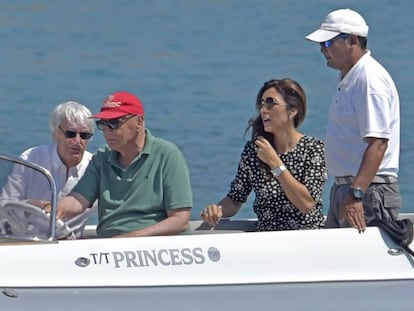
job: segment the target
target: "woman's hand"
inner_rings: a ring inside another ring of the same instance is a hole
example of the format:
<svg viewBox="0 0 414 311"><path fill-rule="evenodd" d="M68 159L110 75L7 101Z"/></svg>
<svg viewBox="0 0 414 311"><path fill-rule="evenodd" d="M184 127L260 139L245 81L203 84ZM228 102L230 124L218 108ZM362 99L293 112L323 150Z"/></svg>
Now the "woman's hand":
<svg viewBox="0 0 414 311"><path fill-rule="evenodd" d="M257 147L257 155L259 159L265 163L271 168L277 167L283 164L281 160L272 146L269 142L268 140L261 136L260 136L255 140L255 144Z"/></svg>
<svg viewBox="0 0 414 311"><path fill-rule="evenodd" d="M201 219L209 224L214 226L218 224L220 220L223 215L222 207L223 206L214 204L210 204L205 207L200 214Z"/></svg>

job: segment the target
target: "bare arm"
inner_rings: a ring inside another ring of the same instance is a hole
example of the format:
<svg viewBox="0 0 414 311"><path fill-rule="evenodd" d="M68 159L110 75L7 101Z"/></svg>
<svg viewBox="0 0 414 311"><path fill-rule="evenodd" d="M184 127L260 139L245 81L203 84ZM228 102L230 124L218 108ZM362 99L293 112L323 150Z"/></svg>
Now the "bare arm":
<svg viewBox="0 0 414 311"><path fill-rule="evenodd" d="M71 218L82 213L86 208L90 207L91 203L85 197L78 193L71 193L58 201L57 212L57 217L60 219L66 219Z"/></svg>
<svg viewBox="0 0 414 311"><path fill-rule="evenodd" d="M57 202L57 218L63 220L71 218L81 213L92 204L88 201L85 197L78 193L71 193L64 197ZM29 200L30 203L38 206L43 209L50 214L51 209L51 205L50 201L38 200Z"/></svg>
<svg viewBox="0 0 414 311"><path fill-rule="evenodd" d="M217 225L222 217L231 217L235 215L240 209L243 204L239 202L235 202L227 196L221 200L218 204L210 204L204 209L200 215L201 219L207 222L212 225Z"/></svg>
<svg viewBox="0 0 414 311"><path fill-rule="evenodd" d="M286 196L292 204L304 214L309 213L314 207L316 203L310 194L308 190L305 185L296 180L294 176L286 169L278 178L279 182L284 190Z"/></svg>
<svg viewBox="0 0 414 311"><path fill-rule="evenodd" d="M137 230L124 234L116 236L114 237L131 237L152 236L169 235L173 235L178 234L184 232L187 228L189 224L190 214L190 208L178 208L180 209L167 210L167 218L155 224L150 226L143 229Z"/></svg>
<svg viewBox="0 0 414 311"><path fill-rule="evenodd" d="M389 142L385 139L369 137L364 140L369 144L366 149L358 172L353 182L352 187L358 187L365 191L369 186L373 178L376 174L383 158ZM355 201L351 194L345 197L340 210L340 221L346 220L351 227L357 228L359 232L364 232L366 227L366 222L365 222L363 205L362 201Z"/></svg>
<svg viewBox="0 0 414 311"><path fill-rule="evenodd" d="M62 220L74 217L82 212L91 205L89 201L82 195L78 193L74 192L69 194L58 201L57 204L56 218ZM36 205L45 210L45 212L50 213L52 205L51 205L50 201L38 200L30 200L29 203Z"/></svg>
<svg viewBox="0 0 414 311"><path fill-rule="evenodd" d="M365 139L368 144L366 149L359 169L352 186L355 187L359 187L365 191L370 185L372 180L376 174L383 159L386 150L388 146L388 140L384 139L370 137Z"/></svg>
<svg viewBox="0 0 414 311"><path fill-rule="evenodd" d="M309 213L314 207L316 203L312 197L308 189L303 184L296 180L294 176L287 170L286 170L277 178L282 187L288 200L298 209L303 213ZM278 167L284 164L274 149L266 139L259 137L255 142L258 148L257 154L260 159L272 168Z"/></svg>

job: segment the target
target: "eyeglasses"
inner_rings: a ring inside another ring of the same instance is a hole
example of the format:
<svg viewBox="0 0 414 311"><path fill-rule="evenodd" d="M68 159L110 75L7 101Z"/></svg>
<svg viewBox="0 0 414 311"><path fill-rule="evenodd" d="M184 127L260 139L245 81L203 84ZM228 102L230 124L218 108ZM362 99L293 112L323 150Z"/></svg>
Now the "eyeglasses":
<svg viewBox="0 0 414 311"><path fill-rule="evenodd" d="M93 135L93 133L87 132L79 132L71 130L63 130L59 124L59 128L62 132L66 138L75 138L78 133L81 139L86 140L90 139Z"/></svg>
<svg viewBox="0 0 414 311"><path fill-rule="evenodd" d="M106 120L101 119L96 121L96 125L98 129L103 130L104 127L106 126L111 129L117 129L122 126L123 123L132 118L136 116L134 115L129 115L129 116L118 118Z"/></svg>
<svg viewBox="0 0 414 311"><path fill-rule="evenodd" d="M339 39L344 39L350 36L349 34L339 34L339 35L329 40L322 42L320 42L320 46L323 47L328 48L332 46L333 42Z"/></svg>
<svg viewBox="0 0 414 311"><path fill-rule="evenodd" d="M282 103L281 103L276 100L276 99L271 97L267 97L267 98L261 100L257 102L257 109L260 110L265 106L267 110L271 110L273 107L278 106L287 105Z"/></svg>

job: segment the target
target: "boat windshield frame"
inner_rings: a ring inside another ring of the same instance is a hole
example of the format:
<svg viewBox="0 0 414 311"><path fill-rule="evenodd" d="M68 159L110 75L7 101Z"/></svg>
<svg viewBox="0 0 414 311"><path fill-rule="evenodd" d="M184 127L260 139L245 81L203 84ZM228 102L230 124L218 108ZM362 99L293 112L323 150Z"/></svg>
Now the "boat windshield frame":
<svg viewBox="0 0 414 311"><path fill-rule="evenodd" d="M49 183L51 190L51 205L50 220L48 236L45 240L36 236L17 236L9 234L0 233L0 240L27 241L57 241L56 227L57 199L57 191L56 184L52 175L47 169L39 165L23 159L11 156L0 154L0 160L11 162L15 164L22 165L30 168L40 173L45 176Z"/></svg>

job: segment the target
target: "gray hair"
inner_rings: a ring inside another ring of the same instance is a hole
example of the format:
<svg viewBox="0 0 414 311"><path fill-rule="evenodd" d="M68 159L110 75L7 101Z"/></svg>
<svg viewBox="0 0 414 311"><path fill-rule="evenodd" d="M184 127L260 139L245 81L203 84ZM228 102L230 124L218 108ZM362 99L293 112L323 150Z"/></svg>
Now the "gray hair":
<svg viewBox="0 0 414 311"><path fill-rule="evenodd" d="M52 112L50 116L49 126L52 134L56 131L61 124L66 121L77 126L81 127L86 126L92 134L95 128L93 119L88 119L92 115L90 110L86 107L74 101L68 101L60 104L55 107Z"/></svg>

